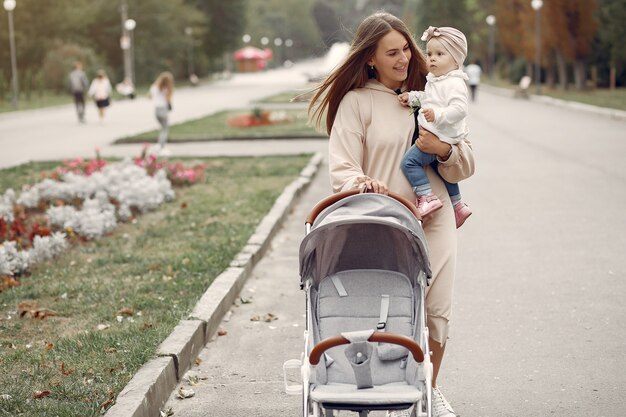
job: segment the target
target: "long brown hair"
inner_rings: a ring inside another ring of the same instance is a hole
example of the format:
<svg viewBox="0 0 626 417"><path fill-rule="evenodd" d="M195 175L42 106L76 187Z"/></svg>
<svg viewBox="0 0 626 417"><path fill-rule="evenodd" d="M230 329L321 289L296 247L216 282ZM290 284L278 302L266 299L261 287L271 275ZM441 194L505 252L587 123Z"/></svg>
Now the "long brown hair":
<svg viewBox="0 0 626 417"><path fill-rule="evenodd" d="M426 82L425 78L427 71L426 61L423 54L417 47L414 39L404 22L395 16L385 12L378 12L366 18L359 26L353 40L347 57L343 63L329 74L327 78L317 87L309 105L308 112L315 125L319 128L326 113L326 132L330 134L340 102L347 92L356 88L363 87L369 79L367 62L374 56L379 40L390 32L394 30L402 34L407 41L411 52L411 57L409 61L408 75L405 84L409 90L423 90Z"/></svg>
<svg viewBox="0 0 626 417"><path fill-rule="evenodd" d="M166 98L168 102L170 101L173 93L174 87L174 79L172 73L168 71L164 71L158 76L154 84L161 90L165 92Z"/></svg>

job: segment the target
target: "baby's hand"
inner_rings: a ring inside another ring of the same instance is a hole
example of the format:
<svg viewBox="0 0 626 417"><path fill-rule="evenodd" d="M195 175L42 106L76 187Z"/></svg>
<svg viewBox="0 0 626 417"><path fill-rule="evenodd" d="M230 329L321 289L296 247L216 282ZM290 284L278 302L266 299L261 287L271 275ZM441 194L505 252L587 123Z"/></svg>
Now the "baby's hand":
<svg viewBox="0 0 626 417"><path fill-rule="evenodd" d="M422 112L426 120L431 123L435 121L435 114L433 109L422 109Z"/></svg>
<svg viewBox="0 0 626 417"><path fill-rule="evenodd" d="M405 92L398 95L398 99L402 105L407 106L408 106L408 92Z"/></svg>

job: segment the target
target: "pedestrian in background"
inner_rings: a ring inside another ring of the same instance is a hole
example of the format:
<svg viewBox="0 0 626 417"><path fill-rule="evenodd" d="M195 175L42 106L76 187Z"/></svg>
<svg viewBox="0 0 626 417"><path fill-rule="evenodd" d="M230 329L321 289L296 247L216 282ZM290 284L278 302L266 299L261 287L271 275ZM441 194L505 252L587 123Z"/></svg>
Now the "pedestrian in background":
<svg viewBox="0 0 626 417"><path fill-rule="evenodd" d="M472 103L476 100L476 94L478 86L480 83L480 79L482 72L482 68L478 65L476 60L472 60L471 64L465 67L465 72L468 77L468 82L470 89Z"/></svg>
<svg viewBox="0 0 626 417"><path fill-rule="evenodd" d="M110 96L113 89L104 69L99 69L95 77L90 86L88 93L94 100L98 109L100 121L101 123L104 118L106 109L110 104Z"/></svg>
<svg viewBox="0 0 626 417"><path fill-rule="evenodd" d="M69 75L69 84L71 92L73 96L79 123L85 123L85 94L89 86L88 78L83 70L83 66L80 61L76 61L73 66L74 68Z"/></svg>
<svg viewBox="0 0 626 417"><path fill-rule="evenodd" d="M174 88L174 80L173 76L170 72L166 71L160 74L150 88L149 95L154 106L156 119L161 126L158 138L158 151L160 155L166 155L170 152L164 149L166 143L167 143L169 131L168 115L172 108L172 99Z"/></svg>

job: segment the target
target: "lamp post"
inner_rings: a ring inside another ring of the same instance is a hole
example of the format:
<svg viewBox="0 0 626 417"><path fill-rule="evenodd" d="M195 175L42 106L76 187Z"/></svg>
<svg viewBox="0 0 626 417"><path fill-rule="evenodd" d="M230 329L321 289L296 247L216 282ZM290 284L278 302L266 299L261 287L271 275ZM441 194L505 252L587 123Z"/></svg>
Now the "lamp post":
<svg viewBox="0 0 626 417"><path fill-rule="evenodd" d="M134 48L134 30L136 27L136 21L133 19L127 19L124 23L125 28L130 35L129 49L130 51L130 79L134 87L135 83L136 85L135 78L135 55Z"/></svg>
<svg viewBox="0 0 626 417"><path fill-rule="evenodd" d="M194 41L192 35L193 35L193 31L192 27L186 27L185 29L185 33L188 38L188 76L190 81L195 73L193 55L193 45Z"/></svg>
<svg viewBox="0 0 626 417"><path fill-rule="evenodd" d="M126 23L128 20L128 6L126 0L122 0L120 5L121 25L122 31L122 35L120 39L120 46L123 52L124 75L124 79L131 79L131 61L130 52L131 42L128 29L127 30Z"/></svg>
<svg viewBox="0 0 626 417"><path fill-rule="evenodd" d="M543 5L543 0L531 0L531 6L535 11L535 34L536 38L535 43L535 81L536 93L539 94L541 93L540 71L541 71L540 64L541 66L541 22L540 11Z"/></svg>
<svg viewBox="0 0 626 417"><path fill-rule="evenodd" d="M488 15L486 18L486 22L489 27L489 42L488 46L489 64L489 75L492 80L494 75L495 59L495 31L496 17L493 15Z"/></svg>
<svg viewBox="0 0 626 417"><path fill-rule="evenodd" d="M12 105L14 109L18 109L18 79L16 57L15 39L13 21L13 11L16 6L16 0L4 0L3 4L4 8L7 12L8 16L9 33L10 47L11 60L12 76L12 87L13 91L12 100Z"/></svg>
<svg viewBox="0 0 626 417"><path fill-rule="evenodd" d="M283 45L283 40L279 37L278 37L274 39L274 45L276 46L277 64L278 67L282 66L283 61L284 61L282 45Z"/></svg>

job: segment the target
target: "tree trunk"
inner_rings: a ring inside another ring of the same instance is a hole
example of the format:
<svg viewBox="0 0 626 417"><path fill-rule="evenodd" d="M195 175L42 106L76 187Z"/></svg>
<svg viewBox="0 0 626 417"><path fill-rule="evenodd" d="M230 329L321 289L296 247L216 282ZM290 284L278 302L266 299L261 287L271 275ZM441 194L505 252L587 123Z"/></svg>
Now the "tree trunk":
<svg viewBox="0 0 626 417"><path fill-rule="evenodd" d="M568 85L567 74L567 67L564 58L561 53L557 49L556 54L556 62L558 71L559 85L562 90L566 90Z"/></svg>
<svg viewBox="0 0 626 417"><path fill-rule="evenodd" d="M574 69L575 87L576 91L581 91L585 89L586 74L585 71L585 62L581 59L576 59L574 65Z"/></svg>
<svg viewBox="0 0 626 417"><path fill-rule="evenodd" d="M611 90L615 90L616 86L616 69L615 65L611 65L610 70L610 88Z"/></svg>

